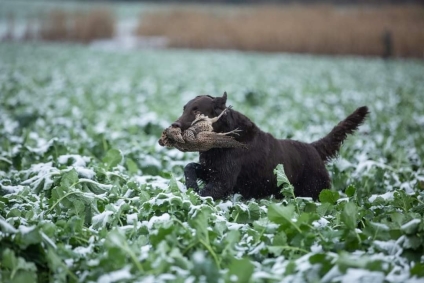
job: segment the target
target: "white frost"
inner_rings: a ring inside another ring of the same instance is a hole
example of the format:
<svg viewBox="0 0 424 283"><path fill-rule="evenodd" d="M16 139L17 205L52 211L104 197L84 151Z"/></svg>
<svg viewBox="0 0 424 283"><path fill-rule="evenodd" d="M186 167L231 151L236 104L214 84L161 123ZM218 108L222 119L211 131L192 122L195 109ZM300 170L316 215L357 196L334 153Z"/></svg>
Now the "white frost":
<svg viewBox="0 0 424 283"><path fill-rule="evenodd" d="M4 229L6 233L16 233L17 231L14 227L7 222L1 218L0 219L0 225L3 229L2 230Z"/></svg>
<svg viewBox="0 0 424 283"><path fill-rule="evenodd" d="M312 225L316 228L322 228L327 226L329 222L329 221L324 218L321 217L320 219L312 222Z"/></svg>
<svg viewBox="0 0 424 283"><path fill-rule="evenodd" d="M410 221L401 226L401 230L406 230L410 228L418 225L419 223L420 225L421 219L414 219Z"/></svg>
<svg viewBox="0 0 424 283"><path fill-rule="evenodd" d="M86 163L89 162L90 158L85 156L75 155L62 155L58 157L58 162L62 164L67 164L69 159L73 159L72 165L76 167L86 167Z"/></svg>
<svg viewBox="0 0 424 283"><path fill-rule="evenodd" d="M19 229L19 232L23 233L21 234L26 234L31 232L37 227L33 226L28 227L26 226L20 225L18 229Z"/></svg>
<svg viewBox="0 0 424 283"><path fill-rule="evenodd" d="M95 172L91 169L80 167L74 167L74 168L77 172L79 176L85 178L89 179L93 179L95 175Z"/></svg>
<svg viewBox="0 0 424 283"><path fill-rule="evenodd" d="M159 176L153 176L148 175L144 176L136 176L134 177L135 181L141 185L146 184L150 185L151 187L155 187L159 188L163 190L167 190L169 186L169 180Z"/></svg>
<svg viewBox="0 0 424 283"><path fill-rule="evenodd" d="M151 245L144 245L146 246L142 246L141 249L139 259L140 261L144 260L148 258L150 249L151 249Z"/></svg>
<svg viewBox="0 0 424 283"><path fill-rule="evenodd" d="M73 251L78 254L82 256L86 256L87 254L91 254L92 252L92 247L91 245L87 247L80 246L76 247Z"/></svg>
<svg viewBox="0 0 424 283"><path fill-rule="evenodd" d="M366 270L362 269L358 269L348 268L346 274L337 278L335 278L334 282L351 283L360 283L358 282L366 283L370 282L375 283L385 282L384 281L385 276L383 272L371 271Z"/></svg>
<svg viewBox="0 0 424 283"><path fill-rule="evenodd" d="M388 192L380 195L376 194L374 194L368 199L371 203L375 201L378 197L381 197L382 199L390 201L394 199L394 192Z"/></svg>
<svg viewBox="0 0 424 283"><path fill-rule="evenodd" d="M372 243L381 250L386 252L390 255L399 255L401 254L403 250L395 240L383 241L376 240Z"/></svg>
<svg viewBox="0 0 424 283"><path fill-rule="evenodd" d="M158 216L154 216L148 221L147 226L150 231L152 229L154 224L156 223L160 223L165 222L170 220L170 215L167 213L162 214L164 215Z"/></svg>
<svg viewBox="0 0 424 283"><path fill-rule="evenodd" d="M137 213L132 213L134 214L127 214L127 223L130 224L134 224L138 219Z"/></svg>
<svg viewBox="0 0 424 283"><path fill-rule="evenodd" d="M129 273L130 268L129 267L125 267L125 268L115 271L100 276L97 282L100 283L109 283L116 282L120 280L129 279L132 277L130 271Z"/></svg>
<svg viewBox="0 0 424 283"><path fill-rule="evenodd" d="M93 224L93 226L105 226L108 221L110 215L114 214L113 213L112 211L105 211L97 215L92 218Z"/></svg>
<svg viewBox="0 0 424 283"><path fill-rule="evenodd" d="M204 251L197 251L193 253L193 261L198 264L202 264L205 260L205 256L203 252Z"/></svg>
<svg viewBox="0 0 424 283"><path fill-rule="evenodd" d="M8 193L10 194L15 193L17 193L23 190L24 186L19 185L15 186L12 186L0 185L0 188L4 190Z"/></svg>

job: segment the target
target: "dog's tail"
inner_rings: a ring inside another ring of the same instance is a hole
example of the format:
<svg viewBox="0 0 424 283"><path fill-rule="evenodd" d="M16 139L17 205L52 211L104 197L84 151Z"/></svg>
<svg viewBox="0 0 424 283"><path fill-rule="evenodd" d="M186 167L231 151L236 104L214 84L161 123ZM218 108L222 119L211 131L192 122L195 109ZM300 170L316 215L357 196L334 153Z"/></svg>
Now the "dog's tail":
<svg viewBox="0 0 424 283"><path fill-rule="evenodd" d="M362 124L369 113L368 108L364 106L357 109L350 115L344 120L338 123L338 125L333 128L331 132L321 139L310 144L318 151L321 158L325 162L327 162L333 158L336 157L342 144L346 138L348 134L351 134Z"/></svg>

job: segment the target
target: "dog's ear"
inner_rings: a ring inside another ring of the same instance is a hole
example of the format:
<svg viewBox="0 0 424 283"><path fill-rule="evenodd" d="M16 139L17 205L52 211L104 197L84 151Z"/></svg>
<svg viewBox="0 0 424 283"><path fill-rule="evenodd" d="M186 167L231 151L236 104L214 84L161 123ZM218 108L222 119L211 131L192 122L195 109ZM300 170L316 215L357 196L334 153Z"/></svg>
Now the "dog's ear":
<svg viewBox="0 0 424 283"><path fill-rule="evenodd" d="M225 91L222 97L218 97L214 98L214 104L215 108L221 109L225 109L226 108L227 94Z"/></svg>

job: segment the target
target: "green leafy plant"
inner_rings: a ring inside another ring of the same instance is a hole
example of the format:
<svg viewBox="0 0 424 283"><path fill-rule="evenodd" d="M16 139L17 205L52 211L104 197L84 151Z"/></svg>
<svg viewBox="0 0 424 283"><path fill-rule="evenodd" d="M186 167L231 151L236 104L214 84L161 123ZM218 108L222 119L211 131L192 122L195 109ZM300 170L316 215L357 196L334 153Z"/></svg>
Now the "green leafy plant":
<svg viewBox="0 0 424 283"><path fill-rule="evenodd" d="M381 61L377 59L310 57L312 56L243 54L162 50L124 53L100 52L80 46L32 45L3 43L0 50L0 282L332 282L342 282L346 280L389 282L415 282L423 279L424 253L423 133L422 128L424 100L418 99L423 92L423 65L417 61ZM318 201L296 197L281 164L274 171L283 196L246 200L235 194L221 201L201 197L183 184L183 165L197 160L197 154L162 148L157 143L161 131L181 114L181 108L194 93L218 94L226 88L234 106L276 137L293 136L300 140L313 140L323 136L346 114L361 104L370 106L372 114L356 135L348 138L338 158L326 166L333 180L333 187L322 191ZM260 93L260 101L246 92L247 84L252 94Z"/></svg>

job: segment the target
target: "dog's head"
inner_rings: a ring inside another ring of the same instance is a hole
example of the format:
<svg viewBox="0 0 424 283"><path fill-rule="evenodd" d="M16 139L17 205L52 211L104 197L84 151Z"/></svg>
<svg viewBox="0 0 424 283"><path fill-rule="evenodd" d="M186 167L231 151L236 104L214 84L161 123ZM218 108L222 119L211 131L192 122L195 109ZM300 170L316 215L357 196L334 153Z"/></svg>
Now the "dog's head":
<svg viewBox="0 0 424 283"><path fill-rule="evenodd" d="M218 116L226 107L227 94L225 91L222 97L214 97L207 95L198 96L190 101L185 105L183 109L183 113L172 125L172 127L177 127L184 131L191 126L191 124L195 119L197 114L202 114L207 116L211 118Z"/></svg>

